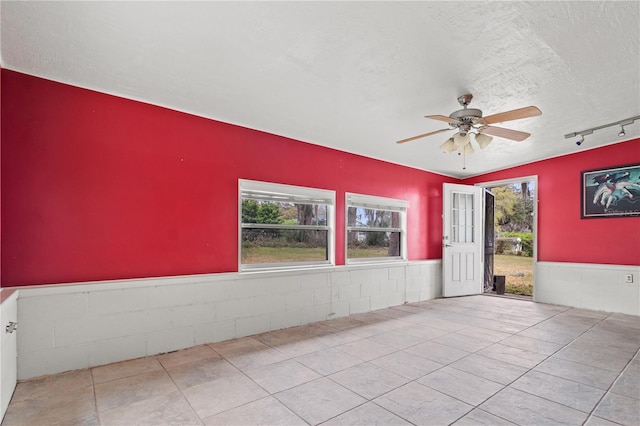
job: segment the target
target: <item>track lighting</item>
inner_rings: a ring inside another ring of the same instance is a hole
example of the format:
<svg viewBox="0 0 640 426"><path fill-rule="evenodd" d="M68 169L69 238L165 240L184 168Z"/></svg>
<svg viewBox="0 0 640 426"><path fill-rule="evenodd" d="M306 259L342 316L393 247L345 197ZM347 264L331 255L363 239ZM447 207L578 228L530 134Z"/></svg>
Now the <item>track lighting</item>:
<svg viewBox="0 0 640 426"><path fill-rule="evenodd" d="M625 126L633 124L636 120L640 120L640 115L638 115L621 121L610 123L581 131L570 133L565 135L566 139L572 138L576 136L580 136L580 140L576 141L576 145L580 146L584 141L584 136L592 134L594 131L602 129L613 126L620 126L621 130L618 134L618 137L622 137L626 135L624 127Z"/></svg>

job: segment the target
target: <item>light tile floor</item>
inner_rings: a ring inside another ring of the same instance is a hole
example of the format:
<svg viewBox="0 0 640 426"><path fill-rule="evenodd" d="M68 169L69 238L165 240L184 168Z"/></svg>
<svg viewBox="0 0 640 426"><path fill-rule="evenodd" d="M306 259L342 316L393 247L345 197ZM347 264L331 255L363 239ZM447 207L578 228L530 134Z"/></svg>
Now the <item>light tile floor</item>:
<svg viewBox="0 0 640 426"><path fill-rule="evenodd" d="M421 302L184 350L19 383L4 420L3 425L164 425L247 425L252 424L295 425L409 425L514 425L579 424L594 425L640 425L640 317L583 310L490 296L475 296Z"/></svg>

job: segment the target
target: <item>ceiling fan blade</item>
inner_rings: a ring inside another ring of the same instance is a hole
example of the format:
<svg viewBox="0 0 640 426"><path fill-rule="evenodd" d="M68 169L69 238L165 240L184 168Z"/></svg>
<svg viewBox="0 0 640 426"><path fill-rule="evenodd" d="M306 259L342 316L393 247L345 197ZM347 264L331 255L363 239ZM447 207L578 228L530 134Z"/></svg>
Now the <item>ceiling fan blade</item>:
<svg viewBox="0 0 640 426"><path fill-rule="evenodd" d="M538 116L542 114L538 108L534 106L525 107L513 110L495 114L485 117L481 120L486 124L493 124L508 121L531 117Z"/></svg>
<svg viewBox="0 0 640 426"><path fill-rule="evenodd" d="M479 132L482 134L486 134L503 138L518 141L522 141L528 138L531 135L528 133L499 127L491 126L487 126L480 129Z"/></svg>
<svg viewBox="0 0 640 426"><path fill-rule="evenodd" d="M409 138L398 141L395 143L400 144L404 143L428 136L446 131L449 131L453 129L447 128L446 129L442 129L435 131L423 134Z"/></svg>
<svg viewBox="0 0 640 426"><path fill-rule="evenodd" d="M458 119L453 119L455 118L448 117L441 115L428 115L424 117L436 120L443 121L448 123L452 123L456 124L461 123Z"/></svg>

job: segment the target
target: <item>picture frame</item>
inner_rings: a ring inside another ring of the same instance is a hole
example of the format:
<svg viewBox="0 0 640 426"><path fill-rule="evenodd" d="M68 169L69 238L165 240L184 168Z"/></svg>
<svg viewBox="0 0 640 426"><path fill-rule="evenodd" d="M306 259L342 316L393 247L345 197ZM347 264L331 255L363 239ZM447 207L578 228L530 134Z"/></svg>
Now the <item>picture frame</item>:
<svg viewBox="0 0 640 426"><path fill-rule="evenodd" d="M604 218L619 217L640 216L640 164L632 164L598 169L581 171L581 218Z"/></svg>

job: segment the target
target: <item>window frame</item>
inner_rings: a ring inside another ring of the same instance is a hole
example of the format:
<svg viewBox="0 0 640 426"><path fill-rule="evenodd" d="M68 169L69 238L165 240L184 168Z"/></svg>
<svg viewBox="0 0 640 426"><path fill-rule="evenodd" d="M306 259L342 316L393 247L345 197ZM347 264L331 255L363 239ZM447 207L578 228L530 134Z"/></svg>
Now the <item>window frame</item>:
<svg viewBox="0 0 640 426"><path fill-rule="evenodd" d="M404 262L408 260L407 245L407 220L406 215L409 203L405 200L378 196L345 192L345 217L344 252L345 264L381 263L382 262ZM400 232L400 256L353 258L348 258L348 236L350 231L356 231ZM375 228L353 227L348 225L348 213L349 207L358 207L388 211L399 212L400 225L399 228Z"/></svg>
<svg viewBox="0 0 640 426"><path fill-rule="evenodd" d="M238 271L243 272L326 267L335 265L335 208L336 192L332 190L322 189L243 179L238 179ZM242 264L242 229L268 229L291 230L320 230L327 231L327 260L321 261L310 261L249 264ZM273 224L242 224L242 205L243 199L248 199L279 202L283 201L310 204L326 205L326 225L295 225ZM250 194L250 197L243 198L243 194Z"/></svg>

